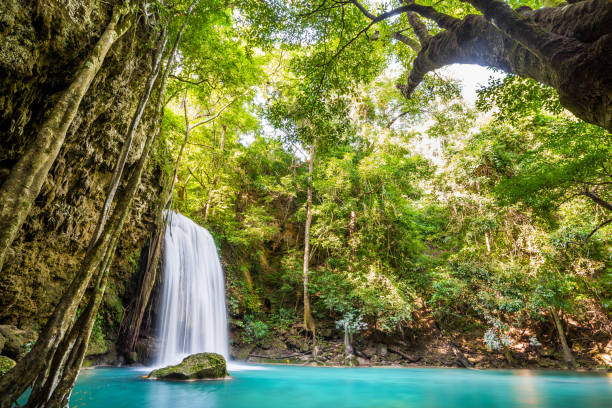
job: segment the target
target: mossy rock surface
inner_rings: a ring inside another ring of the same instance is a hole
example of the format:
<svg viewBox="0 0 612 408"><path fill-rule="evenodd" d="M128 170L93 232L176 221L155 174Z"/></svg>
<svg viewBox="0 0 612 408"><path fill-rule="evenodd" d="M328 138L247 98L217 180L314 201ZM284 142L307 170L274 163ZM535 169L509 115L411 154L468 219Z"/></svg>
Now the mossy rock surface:
<svg viewBox="0 0 612 408"><path fill-rule="evenodd" d="M0 356L0 377L1 377L13 367L15 366L16 362L10 358L5 356Z"/></svg>
<svg viewBox="0 0 612 408"><path fill-rule="evenodd" d="M153 379L168 380L180 380L184 381L214 379L221 379L225 378L229 375L226 369L226 361L222 355L214 353L199 353L188 356L179 365L170 366L155 370L150 373L149 378Z"/></svg>
<svg viewBox="0 0 612 408"><path fill-rule="evenodd" d="M11 325L0 325L0 335L4 339L0 339L0 343L4 343L1 352L5 355L13 359L18 360L24 356L28 352L28 347L34 344L37 338L37 333L32 330L23 330Z"/></svg>

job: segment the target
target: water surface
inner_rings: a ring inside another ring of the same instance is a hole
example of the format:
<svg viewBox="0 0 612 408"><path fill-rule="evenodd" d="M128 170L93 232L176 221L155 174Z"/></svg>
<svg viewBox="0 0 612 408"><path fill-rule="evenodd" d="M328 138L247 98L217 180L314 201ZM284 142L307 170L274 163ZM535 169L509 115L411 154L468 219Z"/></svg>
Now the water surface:
<svg viewBox="0 0 612 408"><path fill-rule="evenodd" d="M605 374L554 372L519 370L494 370L486 371L455 369L418 368L342 368L271 366L262 366L263 369L231 371L234 380L183 383L154 381L143 379L145 372L132 369L104 368L83 371L80 375L71 400L71 406L92 408L105 407L197 408L210 407L235 408L239 407L292 408L302 407L325 408L363 407L374 408L398 407L440 408L454 407L467 408L546 407L591 408L612 408L612 377Z"/></svg>

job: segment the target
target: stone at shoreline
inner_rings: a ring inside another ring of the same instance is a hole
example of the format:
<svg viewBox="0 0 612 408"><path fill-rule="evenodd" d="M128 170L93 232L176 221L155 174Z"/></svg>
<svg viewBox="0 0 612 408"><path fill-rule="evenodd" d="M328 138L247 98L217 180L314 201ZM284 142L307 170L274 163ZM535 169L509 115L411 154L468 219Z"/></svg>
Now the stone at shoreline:
<svg viewBox="0 0 612 408"><path fill-rule="evenodd" d="M188 356L179 364L162 368L152 371L149 375L149 379L170 380L179 380L183 381L215 379L223 379L229 376L226 369L226 361L222 355L214 353L199 353Z"/></svg>

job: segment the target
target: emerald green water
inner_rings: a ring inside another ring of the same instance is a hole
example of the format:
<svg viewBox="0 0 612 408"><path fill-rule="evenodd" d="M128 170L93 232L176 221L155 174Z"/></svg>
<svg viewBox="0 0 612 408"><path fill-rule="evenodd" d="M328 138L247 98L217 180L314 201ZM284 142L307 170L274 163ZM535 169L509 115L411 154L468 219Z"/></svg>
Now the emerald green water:
<svg viewBox="0 0 612 408"><path fill-rule="evenodd" d="M457 369L336 368L275 366L263 366L264 369L232 371L233 380L185 383L152 381L141 378L146 372L131 369L105 368L83 371L80 375L71 400L71 407L97 408L102 407L119 408L126 407L175 408L218 407L229 408L246 407L284 408L303 407L332 408L355 407L381 408L386 407L425 407L430 408L447 407L476 408L535 407L578 408L612 407L612 377L604 374L529 371L525 370L485 371Z"/></svg>

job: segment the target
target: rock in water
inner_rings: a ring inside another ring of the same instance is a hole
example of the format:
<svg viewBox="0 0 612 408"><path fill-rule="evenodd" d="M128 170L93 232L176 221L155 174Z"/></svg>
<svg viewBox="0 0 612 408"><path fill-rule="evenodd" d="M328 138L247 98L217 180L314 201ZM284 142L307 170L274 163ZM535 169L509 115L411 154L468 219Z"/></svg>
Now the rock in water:
<svg viewBox="0 0 612 408"><path fill-rule="evenodd" d="M173 380L181 380L185 381L190 380L221 379L225 378L229 375L226 369L226 361L222 355L215 353L198 353L186 357L180 364L166 367L152 371L149 376L150 379Z"/></svg>

